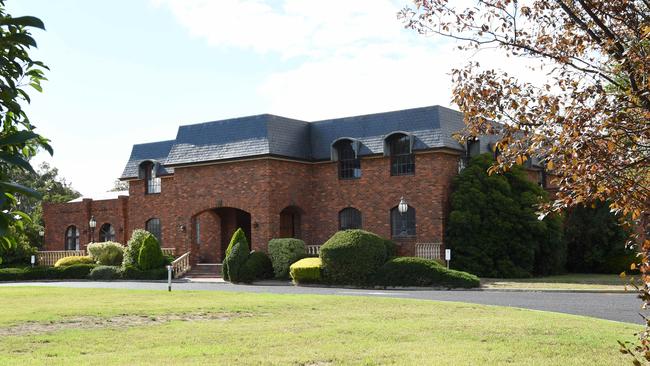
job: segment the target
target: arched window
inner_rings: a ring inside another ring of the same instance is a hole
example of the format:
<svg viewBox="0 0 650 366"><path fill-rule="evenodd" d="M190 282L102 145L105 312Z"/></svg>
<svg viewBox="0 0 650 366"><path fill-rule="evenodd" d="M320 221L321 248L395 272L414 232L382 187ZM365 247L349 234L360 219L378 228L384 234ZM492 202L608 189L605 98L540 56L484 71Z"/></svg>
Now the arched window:
<svg viewBox="0 0 650 366"><path fill-rule="evenodd" d="M337 142L334 146L336 150L339 163L338 165L339 179L355 179L361 177L361 162L353 146L353 141L346 139Z"/></svg>
<svg viewBox="0 0 650 366"><path fill-rule="evenodd" d="M409 205L407 212L403 214L399 213L398 207L394 207L390 212L391 220L391 233L392 237L408 237L416 235L416 216L415 209Z"/></svg>
<svg viewBox="0 0 650 366"><path fill-rule="evenodd" d="M66 229L65 236L65 250L79 250L79 230L73 224Z"/></svg>
<svg viewBox="0 0 650 366"><path fill-rule="evenodd" d="M146 184L145 185L145 194L156 194L161 192L161 178L156 176L156 171L157 165L152 162L148 161L141 164L141 168L143 171Z"/></svg>
<svg viewBox="0 0 650 366"><path fill-rule="evenodd" d="M339 230L356 229L362 229L362 219L360 210L350 207L349 207L344 209L339 212Z"/></svg>
<svg viewBox="0 0 650 366"><path fill-rule="evenodd" d="M99 238L100 242L113 241L115 241L115 231L112 225L108 223L106 223L101 226L99 233Z"/></svg>
<svg viewBox="0 0 650 366"><path fill-rule="evenodd" d="M412 151L412 144L411 137L405 134L397 133L388 137L387 144L388 144L391 161L391 176L412 175L415 173L415 160Z"/></svg>
<svg viewBox="0 0 650 366"><path fill-rule="evenodd" d="M149 232L155 236L158 240L160 244L162 244L161 229L161 224L160 219L156 218L151 218L146 222L145 226L145 230Z"/></svg>

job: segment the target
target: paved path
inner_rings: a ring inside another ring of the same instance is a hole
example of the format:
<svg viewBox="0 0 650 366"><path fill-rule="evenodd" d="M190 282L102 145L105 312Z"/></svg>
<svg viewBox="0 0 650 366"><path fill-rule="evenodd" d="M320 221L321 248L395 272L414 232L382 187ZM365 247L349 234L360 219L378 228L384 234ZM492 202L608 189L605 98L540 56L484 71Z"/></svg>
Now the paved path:
<svg viewBox="0 0 650 366"><path fill-rule="evenodd" d="M482 304L507 306L588 316L617 321L644 324L639 314L641 302L631 293L581 293L559 292L509 292L485 290L480 291L403 290L379 290L315 287L296 287L284 282L269 281L258 285L237 285L221 282L175 282L172 290L202 290L261 293L361 296L374 296L444 301L455 301ZM35 282L1 283L0 287L7 286L44 286L86 288L113 288L130 289L167 290L167 282L137 282L121 281L107 282L80 281L76 282Z"/></svg>

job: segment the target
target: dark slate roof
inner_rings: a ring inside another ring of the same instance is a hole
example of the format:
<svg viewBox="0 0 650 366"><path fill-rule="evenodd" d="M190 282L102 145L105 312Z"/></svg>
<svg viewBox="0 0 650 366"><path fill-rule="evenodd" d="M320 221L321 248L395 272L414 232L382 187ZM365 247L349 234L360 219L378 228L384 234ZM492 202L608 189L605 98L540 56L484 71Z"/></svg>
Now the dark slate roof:
<svg viewBox="0 0 650 366"><path fill-rule="evenodd" d="M453 139L452 135L463 128L463 118L461 113L439 106L433 106L404 110L319 121L312 123L311 139L312 159L317 160L325 160L330 158L331 143L340 138L349 137L361 141L360 155L379 154L383 153L385 137L393 132L402 131L415 135L413 150L422 150L445 147L462 150L462 146L457 141Z"/></svg>
<svg viewBox="0 0 650 366"><path fill-rule="evenodd" d="M166 175L173 174L174 169L163 165L172 147L176 140L170 140L164 141L150 143L138 144L134 145L128 162L124 169L121 178L133 178L138 176L139 165L145 161L150 161L160 163L157 174L159 175Z"/></svg>
<svg viewBox="0 0 650 366"><path fill-rule="evenodd" d="M163 174L173 172L172 166L257 156L269 155L309 161L330 159L331 144L339 138L347 137L359 140L360 146L359 155L383 154L383 139L393 132L404 131L414 136L414 150L423 150L437 148L449 148L459 150L464 149L451 135L463 128L463 117L461 113L450 109L438 106L427 107L312 122L308 122L266 114L181 126L175 140L156 143L135 145L122 177L124 179L137 177L138 165L145 160L155 160L167 167Z"/></svg>

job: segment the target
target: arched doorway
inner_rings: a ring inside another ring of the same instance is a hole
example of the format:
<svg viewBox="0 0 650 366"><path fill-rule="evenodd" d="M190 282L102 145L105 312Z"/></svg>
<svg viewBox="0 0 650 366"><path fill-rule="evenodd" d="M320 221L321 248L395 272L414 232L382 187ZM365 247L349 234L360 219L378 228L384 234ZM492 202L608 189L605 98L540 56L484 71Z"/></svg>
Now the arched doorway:
<svg viewBox="0 0 650 366"><path fill-rule="evenodd" d="M295 206L288 206L280 212L280 238L301 238L301 221L302 211L299 207Z"/></svg>
<svg viewBox="0 0 650 366"><path fill-rule="evenodd" d="M225 257L225 253L228 245L233 234L238 228L242 228L250 244L251 244L251 217L250 213L240 209L229 207L221 207L204 211L197 214L192 218L193 228L192 238L193 244L193 249L199 253L197 258L199 263L221 263Z"/></svg>

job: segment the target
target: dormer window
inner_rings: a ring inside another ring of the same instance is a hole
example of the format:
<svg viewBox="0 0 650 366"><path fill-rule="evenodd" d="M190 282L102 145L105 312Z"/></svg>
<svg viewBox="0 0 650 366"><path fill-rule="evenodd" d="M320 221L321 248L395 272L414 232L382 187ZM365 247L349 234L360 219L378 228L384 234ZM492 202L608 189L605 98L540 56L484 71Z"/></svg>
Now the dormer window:
<svg viewBox="0 0 650 366"><path fill-rule="evenodd" d="M146 162L141 165L141 169L144 171L145 187L145 194L157 194L161 192L161 178L156 176L157 165L152 162Z"/></svg>
<svg viewBox="0 0 650 366"><path fill-rule="evenodd" d="M409 135L401 133L396 133L387 137L386 141L391 161L391 176L414 175L415 171L415 159L412 151L413 137Z"/></svg>
<svg viewBox="0 0 650 366"><path fill-rule="evenodd" d="M338 174L340 179L357 179L361 177L361 162L357 152L358 148L358 143L349 139L345 139L337 141L333 146L333 150L335 159L338 160ZM357 149L355 149L355 144L357 144Z"/></svg>

